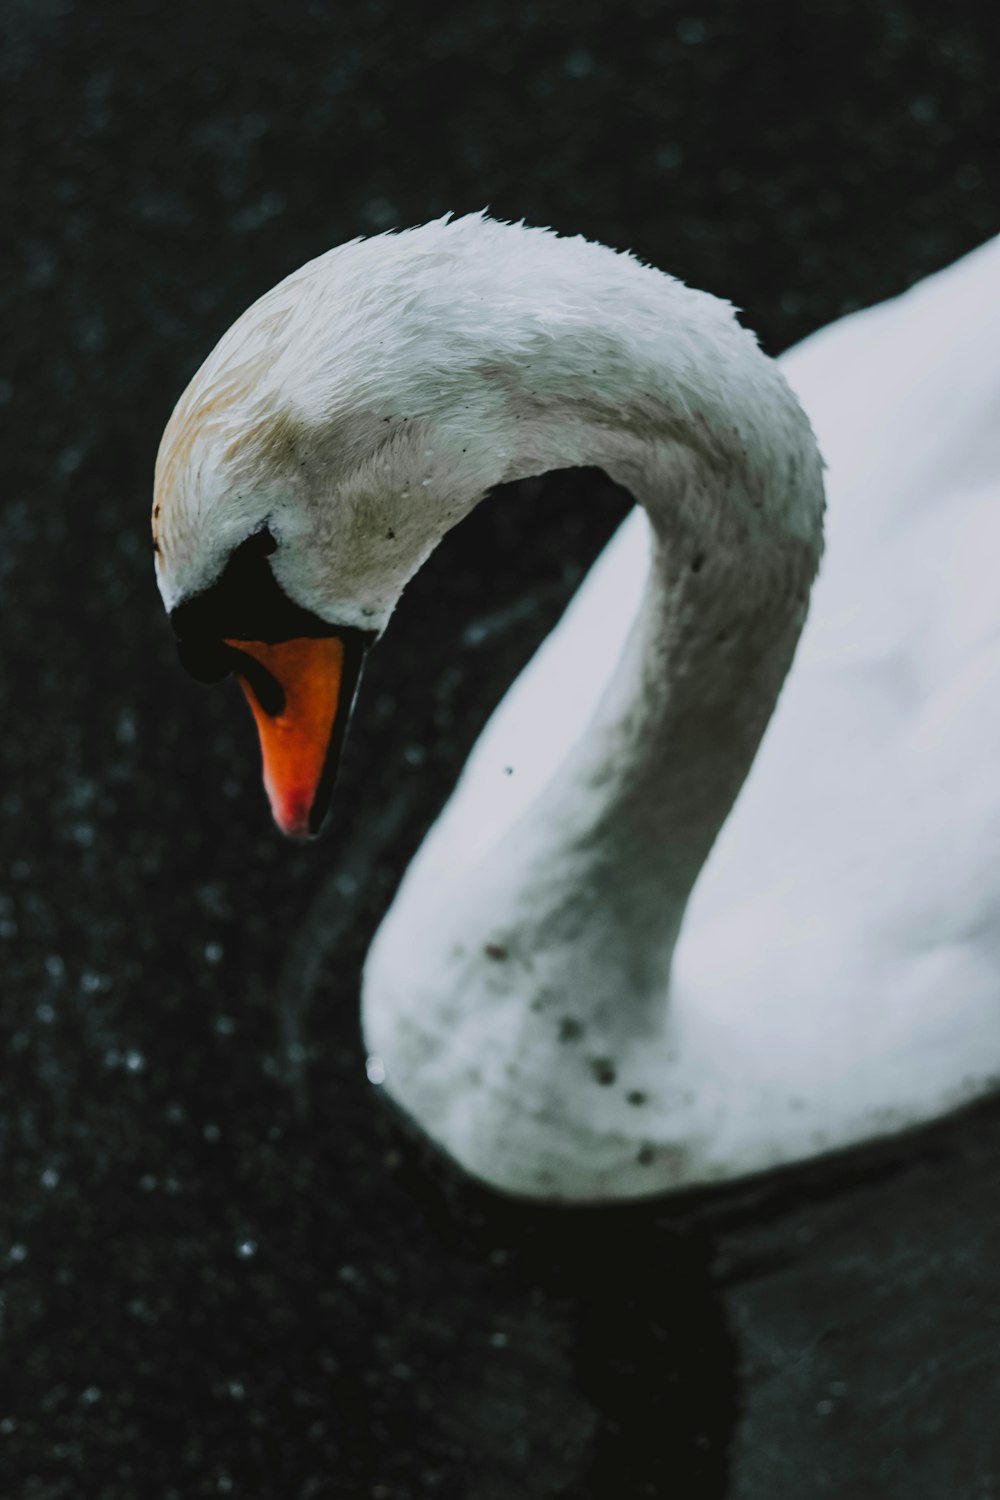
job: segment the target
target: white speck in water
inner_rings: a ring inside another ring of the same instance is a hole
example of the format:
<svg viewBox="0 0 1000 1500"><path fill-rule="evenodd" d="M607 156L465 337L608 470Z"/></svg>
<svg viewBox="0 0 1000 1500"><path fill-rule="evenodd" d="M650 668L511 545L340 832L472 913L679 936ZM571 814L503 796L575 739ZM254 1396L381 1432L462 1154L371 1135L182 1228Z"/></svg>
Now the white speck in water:
<svg viewBox="0 0 1000 1500"><path fill-rule="evenodd" d="M205 1140L211 1143L218 1142L221 1138L221 1131L219 1125L209 1122L203 1128L203 1136Z"/></svg>
<svg viewBox="0 0 1000 1500"><path fill-rule="evenodd" d="M358 882L356 877L345 871L339 872L335 878L335 887L338 893L346 897L353 896L358 891Z"/></svg>
<svg viewBox="0 0 1000 1500"><path fill-rule="evenodd" d="M45 968L48 976L55 980L59 980L63 978L65 974L65 963L61 956L57 954L51 954L45 960Z"/></svg>
<svg viewBox="0 0 1000 1500"><path fill-rule="evenodd" d="M366 1058L366 1073L369 1082L376 1086L384 1083L386 1075L385 1065L379 1056L372 1054Z"/></svg>
<svg viewBox="0 0 1000 1500"><path fill-rule="evenodd" d="M834 1401L824 1398L816 1403L816 1411L819 1416L828 1416L834 1411Z"/></svg>
<svg viewBox="0 0 1000 1500"><path fill-rule="evenodd" d="M37 1019L43 1024L47 1025L52 1023L55 1018L55 1009L49 1004L44 1002L36 1007L36 1013Z"/></svg>
<svg viewBox="0 0 1000 1500"><path fill-rule="evenodd" d="M676 35L683 45L697 45L704 41L707 33L707 29L704 22L700 19L695 17L687 17L681 19L676 26Z"/></svg>
<svg viewBox="0 0 1000 1500"><path fill-rule="evenodd" d="M257 1242L249 1238L239 1242L236 1247L236 1253L242 1259L251 1259L256 1255L258 1248Z"/></svg>
<svg viewBox="0 0 1000 1500"><path fill-rule="evenodd" d="M142 1191L147 1192L155 1191L157 1187L157 1179L153 1174L147 1173L141 1176L139 1180L139 1186Z"/></svg>
<svg viewBox="0 0 1000 1500"><path fill-rule="evenodd" d="M56 1187L60 1180L60 1174L55 1168L46 1168L42 1173L40 1179L42 1186L48 1189L52 1189Z"/></svg>
<svg viewBox="0 0 1000 1500"><path fill-rule="evenodd" d="M112 1047L106 1050L103 1058L105 1066L109 1068L114 1068L120 1065L122 1059L120 1049Z"/></svg>
<svg viewBox="0 0 1000 1500"><path fill-rule="evenodd" d="M218 1034L225 1036L230 1036L234 1034L236 1030L236 1022L234 1018L226 1015L215 1018L215 1029Z"/></svg>
<svg viewBox="0 0 1000 1500"><path fill-rule="evenodd" d="M110 987L110 981L108 977L97 972L88 970L83 973L80 980L80 989L83 994L94 994Z"/></svg>
<svg viewBox="0 0 1000 1500"><path fill-rule="evenodd" d="M0 1434L7 1435L14 1433L17 1429L17 1424L16 1419L10 1417L6 1417L0 1420Z"/></svg>
<svg viewBox="0 0 1000 1500"><path fill-rule="evenodd" d="M81 1399L85 1404L92 1405L101 1399L102 1392L98 1387L91 1385L84 1389L81 1395Z"/></svg>
<svg viewBox="0 0 1000 1500"><path fill-rule="evenodd" d="M211 941L205 947L204 952L206 960L211 964L216 964L220 962L223 956L224 950L222 944L216 941Z"/></svg>
<svg viewBox="0 0 1000 1500"><path fill-rule="evenodd" d="M383 229L391 225L398 217L398 209L391 200L381 196L374 196L364 204L364 212L369 221L377 228Z"/></svg>
<svg viewBox="0 0 1000 1500"><path fill-rule="evenodd" d="M118 717L116 728L116 737L119 743L123 745L133 743L136 738L136 726L134 717L128 709L121 711Z"/></svg>
<svg viewBox="0 0 1000 1500"><path fill-rule="evenodd" d="M581 48L570 53L564 60L564 70L570 77L581 79L589 76L595 71L595 62L591 54Z"/></svg>
<svg viewBox="0 0 1000 1500"><path fill-rule="evenodd" d="M233 1379L228 1382L228 1392L231 1398L235 1400L242 1400L246 1394L244 1385L237 1379Z"/></svg>
<svg viewBox="0 0 1000 1500"><path fill-rule="evenodd" d="M429 487L431 483L431 478L427 478L421 482L421 487Z"/></svg>
<svg viewBox="0 0 1000 1500"><path fill-rule="evenodd" d="M683 161L683 151L680 145L673 142L667 142L660 145L654 153L654 160L657 167L666 170L676 169Z"/></svg>
<svg viewBox="0 0 1000 1500"><path fill-rule="evenodd" d="M124 1056L124 1065L129 1072L136 1074L144 1070L146 1063L144 1055L136 1049L128 1049Z"/></svg>
<svg viewBox="0 0 1000 1500"><path fill-rule="evenodd" d="M217 1482L217 1488L220 1492L227 1493L231 1492L233 1488L233 1479L227 1474L224 1473L219 1475Z"/></svg>
<svg viewBox="0 0 1000 1500"><path fill-rule="evenodd" d="M15 1243L10 1247L7 1259L12 1263L22 1263L27 1259L28 1253L27 1246L21 1243Z"/></svg>
<svg viewBox="0 0 1000 1500"><path fill-rule="evenodd" d="M415 766L420 766L426 761L426 752L423 746L415 744L404 746L403 753L403 759L409 764Z"/></svg>
<svg viewBox="0 0 1000 1500"><path fill-rule="evenodd" d="M501 1332L496 1332L491 1335L490 1340L491 1345L496 1348L503 1348L507 1346L509 1341L507 1335Z"/></svg>

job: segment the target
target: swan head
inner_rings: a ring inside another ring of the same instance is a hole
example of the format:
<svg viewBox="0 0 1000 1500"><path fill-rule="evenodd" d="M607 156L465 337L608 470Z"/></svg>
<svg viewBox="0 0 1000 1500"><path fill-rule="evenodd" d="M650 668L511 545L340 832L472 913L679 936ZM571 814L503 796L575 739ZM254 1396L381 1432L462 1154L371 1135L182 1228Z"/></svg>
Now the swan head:
<svg viewBox="0 0 1000 1500"><path fill-rule="evenodd" d="M384 629L406 583L448 530L492 487L518 471L511 443L511 383L504 370L524 343L524 330L504 339L502 328L484 357L482 234L513 229L477 217L340 247L299 270L248 309L217 345L180 398L162 437L156 468L153 533L158 585L175 629L182 663L204 681L236 672L256 717L271 808L282 831L297 837L317 832L329 801L339 751L365 651Z"/></svg>
<svg viewBox="0 0 1000 1500"><path fill-rule="evenodd" d="M493 486L552 469L597 463L628 486L642 463L676 461L681 447L728 473L755 441L758 412L738 410L777 379L728 306L602 245L474 215L340 246L301 268L248 309L227 332L183 393L164 432L156 465L153 530L158 582L188 670L207 680L235 671L251 704L261 739L265 783L278 826L295 837L317 832L330 798L338 755L365 651L384 629L405 585L442 538ZM758 467L775 469L761 450Z"/></svg>

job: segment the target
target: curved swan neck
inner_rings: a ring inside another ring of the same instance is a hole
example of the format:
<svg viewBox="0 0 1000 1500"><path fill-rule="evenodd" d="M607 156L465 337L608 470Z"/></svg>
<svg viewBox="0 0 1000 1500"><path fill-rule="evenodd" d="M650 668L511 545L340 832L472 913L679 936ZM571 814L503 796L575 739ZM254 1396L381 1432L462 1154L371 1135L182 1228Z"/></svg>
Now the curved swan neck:
<svg viewBox="0 0 1000 1500"><path fill-rule="evenodd" d="M747 773L793 657L821 550L823 495L821 464L809 426L777 370L742 330L729 343L708 337L692 359L686 339L684 369L670 369L671 330L664 332L656 396L633 384L631 400L521 413L517 465L522 474L571 463L599 465L634 494L647 513L653 536L645 595L617 671L584 736L528 814L491 856L490 890L501 880L535 953L558 947L560 965L589 975L583 987L610 1000L622 988L603 989L593 976L632 955L630 993L662 1004L672 953L691 889ZM716 331L718 303L704 298L711 333Z"/></svg>

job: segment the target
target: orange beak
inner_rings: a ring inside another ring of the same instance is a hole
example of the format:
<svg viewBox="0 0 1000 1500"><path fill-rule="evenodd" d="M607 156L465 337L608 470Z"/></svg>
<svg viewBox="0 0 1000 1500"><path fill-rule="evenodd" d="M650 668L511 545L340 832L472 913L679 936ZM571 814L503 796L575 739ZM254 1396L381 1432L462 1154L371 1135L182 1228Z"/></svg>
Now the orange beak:
<svg viewBox="0 0 1000 1500"><path fill-rule="evenodd" d="M304 838L318 833L334 786L341 747L360 673L362 653L335 635L318 638L305 637L274 643L229 639L224 644L238 654L233 666L256 720L262 755L264 784L276 825L289 837Z"/></svg>

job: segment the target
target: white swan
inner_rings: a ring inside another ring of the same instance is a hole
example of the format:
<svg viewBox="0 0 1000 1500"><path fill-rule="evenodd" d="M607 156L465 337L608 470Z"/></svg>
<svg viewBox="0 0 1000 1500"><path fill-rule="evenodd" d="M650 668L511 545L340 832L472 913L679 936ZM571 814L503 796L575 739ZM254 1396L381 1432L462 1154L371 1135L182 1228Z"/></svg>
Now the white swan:
<svg viewBox="0 0 1000 1500"><path fill-rule="evenodd" d="M160 445L154 514L159 584L188 665L205 677L238 670L259 723L271 807L286 832L305 833L321 816L365 641L384 628L404 585L444 534L497 483L557 468L599 464L640 502L485 730L453 796L410 868L368 956L362 1006L373 1075L445 1150L479 1178L513 1193L583 1199L637 1196L757 1171L922 1122L994 1087L1000 1056L1000 600L994 577L1000 536L1000 240L891 303L835 324L774 365L722 303L596 244L475 216L343 246L307 265L254 305L225 336L182 397ZM822 482L817 447L785 376L810 414L831 469L828 547L804 639L758 756L754 756L794 652L821 549Z"/></svg>

